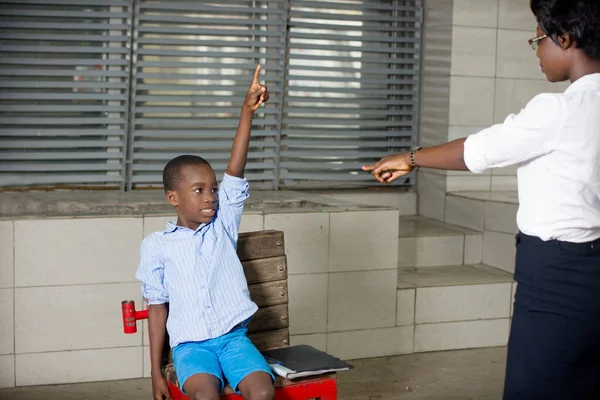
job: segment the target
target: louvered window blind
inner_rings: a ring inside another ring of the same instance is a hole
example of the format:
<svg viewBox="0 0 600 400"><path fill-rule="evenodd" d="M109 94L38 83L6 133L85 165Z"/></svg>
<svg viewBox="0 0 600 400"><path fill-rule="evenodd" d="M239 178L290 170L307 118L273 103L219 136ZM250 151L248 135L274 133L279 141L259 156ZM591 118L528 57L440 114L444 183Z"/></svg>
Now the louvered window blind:
<svg viewBox="0 0 600 400"><path fill-rule="evenodd" d="M65 186L70 187L106 186L124 189L125 179L124 169L127 129L126 122L129 74L130 2L111 0L18 0L10 1L0 0L0 185L11 187Z"/></svg>
<svg viewBox="0 0 600 400"><path fill-rule="evenodd" d="M387 153L405 150L414 144L417 123L418 101L420 2L416 1L331 0L324 1L292 0L289 22L288 71L281 144L281 184L285 187L326 187L330 188L373 185L372 177L360 171L360 167ZM395 184L410 184L412 177L400 180Z"/></svg>
<svg viewBox="0 0 600 400"><path fill-rule="evenodd" d="M256 113L246 175L256 188L333 188L371 186L375 183L359 166L389 152L403 151L415 143L418 122L419 62L422 0L345 0L317 1L301 0L229 1L153 0L0 0L0 69L0 187L62 187L105 186L129 190L161 186L161 171L168 159L187 152L207 158L220 176L225 169L243 100L256 63L264 65L261 81L268 85L271 95L270 102ZM411 176L396 183L400 185L413 185Z"/></svg>
<svg viewBox="0 0 600 400"><path fill-rule="evenodd" d="M254 187L276 188L278 134L280 130L285 56L286 2L282 0L256 1L189 2L141 0L138 5L137 42L133 120L132 167L130 177L133 188L160 184L162 169L169 159L183 153L197 154L207 159L213 165L218 177L225 171L239 117L239 110L246 94L256 65L261 62L265 73L260 80L269 87L270 97L268 104L255 113L251 145L246 172L247 177Z"/></svg>

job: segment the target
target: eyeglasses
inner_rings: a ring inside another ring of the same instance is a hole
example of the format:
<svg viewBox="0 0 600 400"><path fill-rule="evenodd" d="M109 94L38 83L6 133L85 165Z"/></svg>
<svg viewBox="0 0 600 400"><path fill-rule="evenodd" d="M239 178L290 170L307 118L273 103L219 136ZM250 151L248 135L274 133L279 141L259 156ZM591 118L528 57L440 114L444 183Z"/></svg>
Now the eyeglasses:
<svg viewBox="0 0 600 400"><path fill-rule="evenodd" d="M548 37L547 33L542 35L528 40L529 45L531 46L533 50L537 50L539 46L539 44L544 38Z"/></svg>

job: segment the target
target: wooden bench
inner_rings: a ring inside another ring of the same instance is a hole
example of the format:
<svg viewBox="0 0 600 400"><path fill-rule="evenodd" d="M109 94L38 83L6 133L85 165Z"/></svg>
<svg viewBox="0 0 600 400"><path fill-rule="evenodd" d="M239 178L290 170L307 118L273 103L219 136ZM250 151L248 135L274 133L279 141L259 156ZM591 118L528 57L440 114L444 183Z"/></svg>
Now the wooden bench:
<svg viewBox="0 0 600 400"><path fill-rule="evenodd" d="M251 297L259 308L248 326L249 337L259 350L264 350L289 346L289 328L287 266L285 253L283 231L259 231L258 232L240 233L238 243L237 252L244 269ZM335 373L311 378L291 381L278 377L275 383L276 400L306 400L310 399L329 400L337 400L337 382ZM163 375L168 380L173 400L189 399L181 392L174 368L167 337L163 351ZM236 394L228 385L221 393L221 398L231 400L242 400L241 396Z"/></svg>

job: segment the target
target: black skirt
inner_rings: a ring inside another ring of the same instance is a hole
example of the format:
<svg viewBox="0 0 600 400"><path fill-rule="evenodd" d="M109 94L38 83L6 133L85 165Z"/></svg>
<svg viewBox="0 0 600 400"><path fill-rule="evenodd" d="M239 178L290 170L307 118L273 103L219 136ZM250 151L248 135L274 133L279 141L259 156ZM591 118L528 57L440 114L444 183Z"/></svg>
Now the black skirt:
<svg viewBox="0 0 600 400"><path fill-rule="evenodd" d="M538 238L519 233L516 239L517 245L515 279L518 283L510 335L504 393L504 400L545 399L600 400L600 239L590 243L572 243L553 240L545 242Z"/></svg>

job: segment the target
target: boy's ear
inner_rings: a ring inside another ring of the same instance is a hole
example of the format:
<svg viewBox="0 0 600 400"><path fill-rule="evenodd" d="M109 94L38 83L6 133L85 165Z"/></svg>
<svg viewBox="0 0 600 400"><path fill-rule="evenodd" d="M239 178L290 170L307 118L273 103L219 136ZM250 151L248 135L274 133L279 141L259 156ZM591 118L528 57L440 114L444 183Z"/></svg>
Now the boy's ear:
<svg viewBox="0 0 600 400"><path fill-rule="evenodd" d="M573 42L569 34L565 33L563 33L557 37L558 41L560 45L563 50L567 50L569 48L573 45Z"/></svg>
<svg viewBox="0 0 600 400"><path fill-rule="evenodd" d="M167 191L166 196L166 197L168 201L172 206L177 207L179 202L178 196L176 191Z"/></svg>

